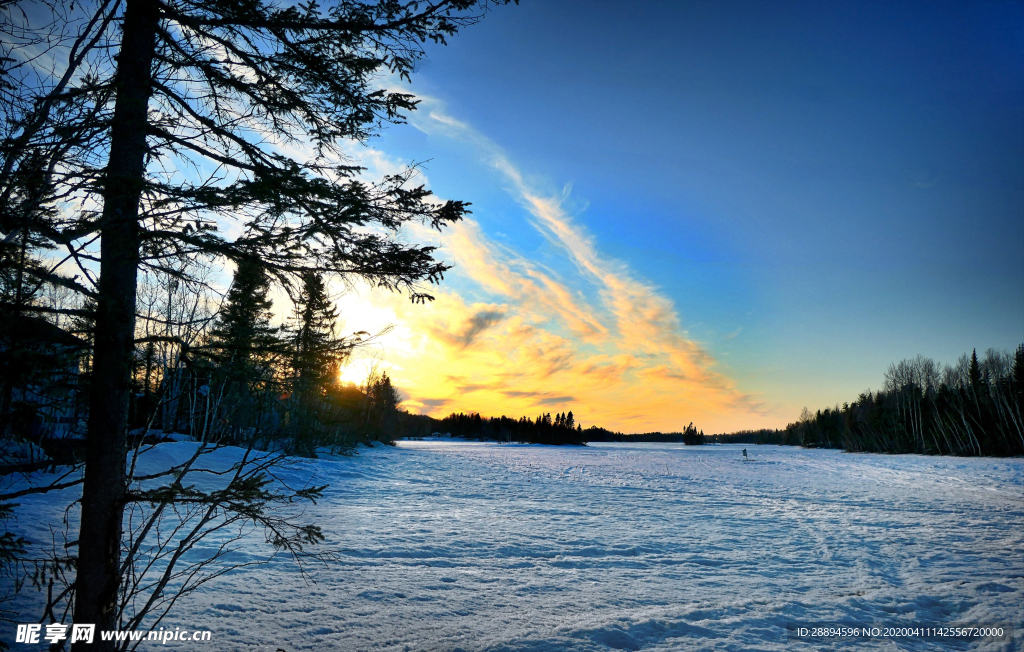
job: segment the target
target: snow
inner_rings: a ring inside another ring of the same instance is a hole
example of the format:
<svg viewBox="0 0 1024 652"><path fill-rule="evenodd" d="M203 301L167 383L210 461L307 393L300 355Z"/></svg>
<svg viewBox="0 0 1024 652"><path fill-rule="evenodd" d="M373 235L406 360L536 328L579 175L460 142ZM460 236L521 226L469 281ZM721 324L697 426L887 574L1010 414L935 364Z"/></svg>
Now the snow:
<svg viewBox="0 0 1024 652"><path fill-rule="evenodd" d="M453 651L508 652L642 650L1022 649L1020 640L947 643L883 639L851 643L786 641L786 623L935 624L1003 625L1024 639L1024 459L885 456L766 446L684 446L677 444L593 444L587 447L541 447L429 438L361 451L359 456L303 461L288 471L297 480L331 484L322 502L306 510L306 519L321 526L328 540L319 547L336 553L337 561L306 568L314 584L306 585L293 563L282 559L221 577L181 604L163 626L213 630L213 643L166 643L176 649ZM58 498L52 494L22 498L18 526L39 537L47 520L64 516ZM150 470L187 456L196 444L170 443L157 446L142 463ZM254 559L269 552L259 535L238 554ZM220 464L229 464L238 451L222 451Z"/></svg>

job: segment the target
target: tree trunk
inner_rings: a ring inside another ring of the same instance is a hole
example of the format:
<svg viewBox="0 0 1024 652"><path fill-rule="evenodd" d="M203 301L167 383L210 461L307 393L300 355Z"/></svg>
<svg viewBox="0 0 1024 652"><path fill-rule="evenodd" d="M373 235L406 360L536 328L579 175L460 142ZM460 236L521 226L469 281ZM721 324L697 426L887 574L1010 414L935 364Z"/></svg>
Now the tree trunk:
<svg viewBox="0 0 1024 652"><path fill-rule="evenodd" d="M87 440L86 462L78 553L74 623L95 623L97 630L117 629L117 600L120 583L119 565L125 490L126 432L133 357L137 273L139 257L139 207L145 178L147 115L158 13L157 4L151 0L127 0L124 18L123 35L115 80L116 96L109 159L105 173L100 273ZM88 649L114 649L114 643L99 641ZM73 646L76 652L87 649L80 641Z"/></svg>

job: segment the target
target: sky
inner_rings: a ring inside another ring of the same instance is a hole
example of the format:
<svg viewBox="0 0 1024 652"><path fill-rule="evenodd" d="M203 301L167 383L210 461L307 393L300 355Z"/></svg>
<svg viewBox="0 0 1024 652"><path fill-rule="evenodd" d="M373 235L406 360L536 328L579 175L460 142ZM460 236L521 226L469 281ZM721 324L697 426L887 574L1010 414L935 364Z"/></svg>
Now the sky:
<svg viewBox="0 0 1024 652"><path fill-rule="evenodd" d="M405 408L440 417L457 410L518 417L572 410L578 422L629 432L679 431L690 422L707 433L785 426L801 413L853 400L868 388L878 389L889 364L920 354L948 364L970 349L1013 349L1024 340L1024 2L602 2L595 0L521 0L518 6L497 7L442 46L431 46L407 88L422 100L406 125L391 126L352 155L374 176L420 162L420 181L441 198L472 201L471 218L441 234L414 227L402 236L437 245L439 257L453 265L429 305L411 305L406 297L355 287L338 299L347 330L394 329L362 352L342 377L359 382L372 364L387 371L406 398Z"/></svg>

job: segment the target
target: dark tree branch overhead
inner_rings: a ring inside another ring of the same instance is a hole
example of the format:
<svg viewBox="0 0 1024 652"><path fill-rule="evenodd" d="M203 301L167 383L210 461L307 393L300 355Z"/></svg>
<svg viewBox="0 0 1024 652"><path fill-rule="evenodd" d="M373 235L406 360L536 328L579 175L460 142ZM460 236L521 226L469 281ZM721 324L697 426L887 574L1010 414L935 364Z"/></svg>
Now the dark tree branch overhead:
<svg viewBox="0 0 1024 652"><path fill-rule="evenodd" d="M407 78L426 40L440 41L480 17L469 10L487 7L471 0L430 4L391 2L279 8L270 3L153 2L159 16L150 71L147 168L164 156L174 168L165 182L147 174L140 207L147 248L142 257L159 256L161 251L210 246L214 253L238 260L291 246L287 262L269 256L267 265L282 277L295 272L300 252L306 267L347 275L371 274L370 281L388 288L413 290L414 297L429 298L416 284L437 280L447 266L352 265L350 250L388 241L377 254L418 261L431 250L402 245L385 233L376 242L351 228L395 230L408 220L421 220L438 229L459 219L468 206L460 201L434 206L423 189L405 189L413 171L372 188L358 182L359 166L348 164L344 144L368 139L387 123L400 122L417 104L412 95L378 89L376 75L384 69ZM51 120L40 123L38 111L12 130L13 142L33 141L33 145L6 148L4 168L16 171L26 151L57 142L75 144L61 156L55 187L73 184L79 197L103 197L116 93L109 73L117 67L118 33L126 3L105 2L95 5L73 46L60 91L44 95ZM88 210L52 221L46 237L55 242L86 238L103 230L106 218ZM270 141L308 144L308 161L283 156ZM229 242L210 233L224 220L238 222L245 237ZM197 243L188 224L203 224L207 242ZM211 162L219 172L201 178ZM76 252L76 261L89 261L89 253ZM55 123L57 114L75 119Z"/></svg>

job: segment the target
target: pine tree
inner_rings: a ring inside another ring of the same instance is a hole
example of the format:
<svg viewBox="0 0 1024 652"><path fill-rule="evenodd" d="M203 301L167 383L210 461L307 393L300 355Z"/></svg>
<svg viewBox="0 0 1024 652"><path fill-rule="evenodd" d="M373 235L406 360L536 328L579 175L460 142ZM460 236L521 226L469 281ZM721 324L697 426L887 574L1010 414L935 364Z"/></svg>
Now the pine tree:
<svg viewBox="0 0 1024 652"><path fill-rule="evenodd" d="M211 332L211 345L218 354L221 370L229 382L249 382L259 379L264 379L268 370L268 359L279 347L278 329L270 325L272 302L269 298L270 281L265 271L257 262L243 260L237 267L222 310Z"/></svg>
<svg viewBox="0 0 1024 652"><path fill-rule="evenodd" d="M972 349L972 353L969 366L968 376L970 387L976 399L979 397L981 389L982 378L978 359L976 353L976 349Z"/></svg>
<svg viewBox="0 0 1024 652"><path fill-rule="evenodd" d="M210 387L217 399L218 417L226 427L222 432L230 440L247 432L261 436L271 409L272 398L278 387L275 365L282 346L279 336L279 328L270 325L272 303L269 297L270 282L266 273L258 263L244 260L237 268L220 313L211 330L209 348L214 351L215 367L203 371L203 365L196 365L194 369L207 376Z"/></svg>
<svg viewBox="0 0 1024 652"><path fill-rule="evenodd" d="M396 416L401 398L397 389L393 386L390 378L386 372L371 374L364 389L365 394L364 423L364 438L391 443L394 439L394 432L396 425ZM449 430L456 436L468 436L472 433L479 433L482 425L480 414L460 415L451 415L452 424Z"/></svg>
<svg viewBox="0 0 1024 652"><path fill-rule="evenodd" d="M393 387L391 380L387 373L383 372L380 379L374 387L374 401L382 417L394 413L400 401L400 397L396 388ZM478 413L474 420L478 427L482 422Z"/></svg>
<svg viewBox="0 0 1024 652"><path fill-rule="evenodd" d="M328 297L323 275L317 272L308 272L303 276L301 291L296 301L294 323L292 367L295 377L302 390L321 393L336 379L338 368L346 349L343 342L335 336L337 312Z"/></svg>

